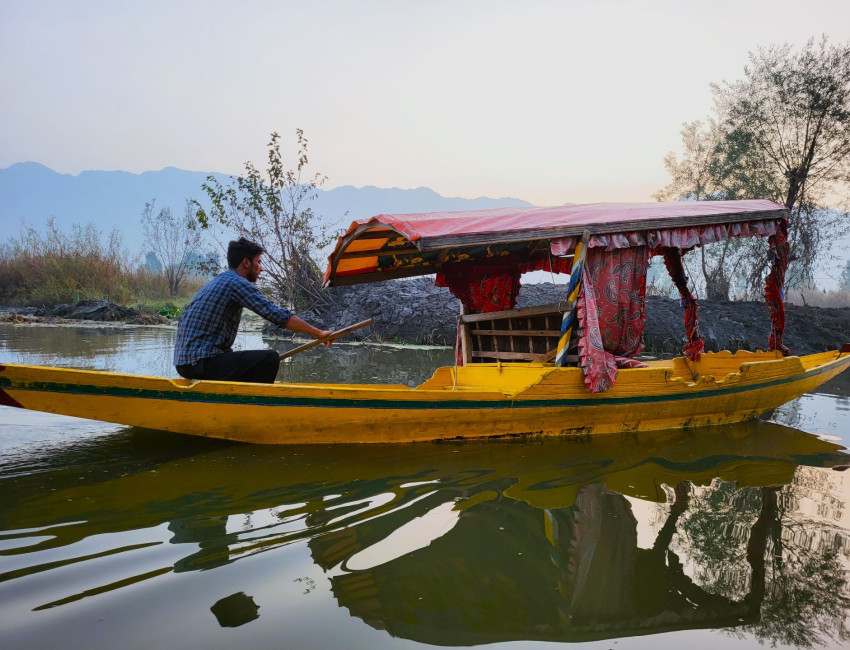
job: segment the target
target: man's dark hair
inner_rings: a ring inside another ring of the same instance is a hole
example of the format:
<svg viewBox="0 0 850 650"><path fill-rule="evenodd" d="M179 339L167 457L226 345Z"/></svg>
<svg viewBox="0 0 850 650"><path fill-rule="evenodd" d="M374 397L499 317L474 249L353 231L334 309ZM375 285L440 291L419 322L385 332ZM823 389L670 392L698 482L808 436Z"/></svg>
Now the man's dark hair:
<svg viewBox="0 0 850 650"><path fill-rule="evenodd" d="M230 241L228 245L227 256L228 267L233 270L240 265L243 259L253 260L259 254L265 252L265 249L260 245L241 236L238 240Z"/></svg>

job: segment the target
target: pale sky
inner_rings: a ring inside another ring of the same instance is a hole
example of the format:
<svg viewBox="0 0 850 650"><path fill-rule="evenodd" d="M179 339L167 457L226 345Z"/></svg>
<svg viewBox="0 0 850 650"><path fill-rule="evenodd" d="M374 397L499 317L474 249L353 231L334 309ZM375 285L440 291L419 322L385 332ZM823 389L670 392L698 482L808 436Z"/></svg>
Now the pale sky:
<svg viewBox="0 0 850 650"><path fill-rule="evenodd" d="M739 79L749 50L773 43L803 44L809 37L827 33L833 42L850 42L850 0L700 1L445 1L299 2L248 0L237 2L0 0L0 169L22 161L36 161L65 174L95 169L141 172L171 166L191 170L239 173L246 159L263 165L270 131L280 132L285 153L294 152L294 129L301 127L309 140L312 168L329 176L325 189L343 185L412 188L426 186L448 197L513 196L542 206L574 202L646 200L669 180L661 158L678 147L681 123L706 116L711 108L710 82Z"/></svg>

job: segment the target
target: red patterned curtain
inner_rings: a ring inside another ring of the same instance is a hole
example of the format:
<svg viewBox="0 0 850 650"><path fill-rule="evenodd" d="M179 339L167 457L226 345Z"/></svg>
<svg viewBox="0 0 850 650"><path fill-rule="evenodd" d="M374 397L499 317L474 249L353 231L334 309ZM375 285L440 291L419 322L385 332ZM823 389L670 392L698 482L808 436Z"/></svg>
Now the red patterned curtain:
<svg viewBox="0 0 850 650"><path fill-rule="evenodd" d="M461 301L468 313L486 313L510 309L514 308L520 287L520 270L516 265L502 264L484 265L463 263L447 267L437 275L435 282L436 286L447 287Z"/></svg>
<svg viewBox="0 0 850 650"><path fill-rule="evenodd" d="M614 385L619 367L641 367L646 365L631 359L642 351L645 316L646 275L650 256L648 247L636 246L609 251L599 248L589 248L587 255L581 291L577 307L579 326L579 355L587 389L597 394Z"/></svg>
<svg viewBox="0 0 850 650"><path fill-rule="evenodd" d="M453 295L461 301L467 313L487 313L515 308L517 298L520 288L520 278L523 273L538 270L550 271L556 273L570 273L573 259L553 257L548 259L520 261L510 258L501 263L481 264L476 261L461 262L448 265L436 274L435 285L449 288ZM457 360L458 365L464 365L459 343L460 331L458 330Z"/></svg>
<svg viewBox="0 0 850 650"><path fill-rule="evenodd" d="M669 274L680 294L680 305L685 309L685 325L687 341L683 348L684 356L693 361L698 361L705 348L704 340L698 330L698 308L696 300L687 285L688 279L685 273L682 258L682 249L666 247L662 249L665 265Z"/></svg>
<svg viewBox="0 0 850 650"><path fill-rule="evenodd" d="M523 273L540 270L556 273L570 273L573 259L554 257L532 260L521 260L510 257L490 264L483 264L473 260L455 263L446 266L436 274L435 285L449 288L453 295L461 301L467 313L486 313L514 308L520 287L520 278Z"/></svg>
<svg viewBox="0 0 850 650"><path fill-rule="evenodd" d="M514 308L519 291L521 271L517 265L505 264L483 265L472 263L460 263L445 267L443 271L437 273L435 284L442 287L448 287L454 296L460 300L467 313L486 313L500 311ZM460 327L458 327L456 346L456 362L459 366L464 364L460 339Z"/></svg>
<svg viewBox="0 0 850 650"><path fill-rule="evenodd" d="M772 350L780 350L785 357L793 353L783 342L785 323L784 299L785 295L785 274L787 269L790 253L790 247L787 240L788 225L786 221L782 221L780 227L774 236L769 237L769 242L772 259L771 270L766 280L764 295L771 321L771 333L769 337L768 348Z"/></svg>

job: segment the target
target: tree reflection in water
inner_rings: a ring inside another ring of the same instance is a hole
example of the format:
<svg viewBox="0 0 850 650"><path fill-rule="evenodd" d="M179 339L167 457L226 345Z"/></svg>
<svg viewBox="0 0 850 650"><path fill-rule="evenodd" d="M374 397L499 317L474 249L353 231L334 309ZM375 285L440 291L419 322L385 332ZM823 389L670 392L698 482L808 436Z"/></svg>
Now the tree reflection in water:
<svg viewBox="0 0 850 650"><path fill-rule="evenodd" d="M692 489L692 507L681 523L679 533L681 546L687 549L697 570L695 578L701 582L703 589L732 598L749 589L743 600L752 604L756 611L756 619L729 633L739 636L749 633L770 643L806 647L825 644L829 638L846 642L850 637L846 617L849 608L847 559L848 555L847 532L823 521L815 521L801 514L799 501L804 494L812 492L812 481L823 483L823 473L800 467L791 483L782 487L742 488L736 491L733 484L718 481L708 489ZM820 485L821 494L828 495L827 486Z"/></svg>

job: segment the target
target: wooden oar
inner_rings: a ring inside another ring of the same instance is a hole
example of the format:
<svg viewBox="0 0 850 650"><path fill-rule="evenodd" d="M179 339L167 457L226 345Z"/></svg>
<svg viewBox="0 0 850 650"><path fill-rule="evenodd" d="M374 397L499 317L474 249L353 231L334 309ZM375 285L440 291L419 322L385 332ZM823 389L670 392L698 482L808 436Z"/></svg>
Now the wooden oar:
<svg viewBox="0 0 850 650"><path fill-rule="evenodd" d="M333 332L329 335L315 340L295 348L280 355L280 359L282 360L321 344L331 341L357 330L368 326L374 324L374 317L370 319L354 324Z"/></svg>

